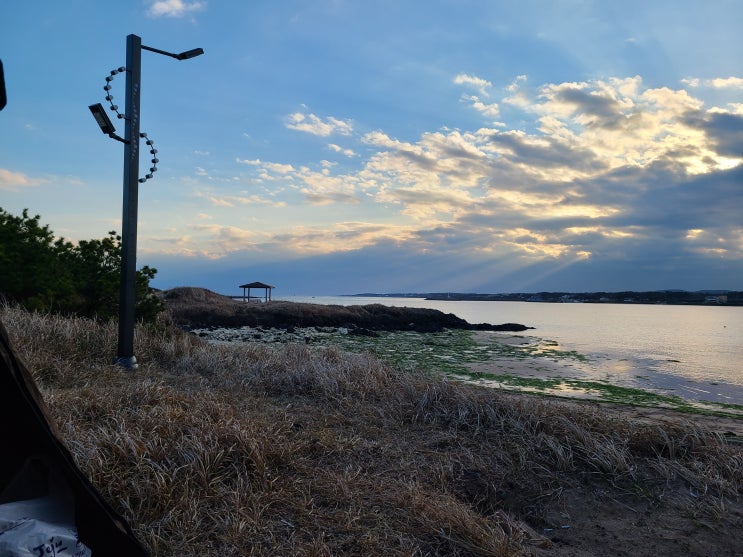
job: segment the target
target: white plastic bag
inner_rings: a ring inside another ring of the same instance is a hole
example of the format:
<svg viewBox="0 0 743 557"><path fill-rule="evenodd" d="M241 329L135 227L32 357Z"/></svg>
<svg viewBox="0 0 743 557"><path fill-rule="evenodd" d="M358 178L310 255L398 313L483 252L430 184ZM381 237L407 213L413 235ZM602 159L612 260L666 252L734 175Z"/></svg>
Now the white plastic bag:
<svg viewBox="0 0 743 557"><path fill-rule="evenodd" d="M74 525L66 523L68 518L58 503L51 496L34 499L7 503L0 505L0 557L91 557L91 551L78 540Z"/></svg>

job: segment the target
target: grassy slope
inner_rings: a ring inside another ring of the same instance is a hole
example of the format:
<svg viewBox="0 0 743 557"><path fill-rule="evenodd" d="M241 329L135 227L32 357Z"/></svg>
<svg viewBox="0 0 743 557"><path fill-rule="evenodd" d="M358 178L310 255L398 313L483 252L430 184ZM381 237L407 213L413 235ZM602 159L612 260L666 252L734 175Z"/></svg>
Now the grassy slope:
<svg viewBox="0 0 743 557"><path fill-rule="evenodd" d="M13 341L33 371L77 461L156 555L650 555L732 555L743 543L740 494L743 483L743 451L690 423L662 427L643 425L584 408L464 385L395 369L369 354L349 354L325 347L314 350L304 346L212 346L168 328L137 330L137 357L143 364L134 375L115 370L109 364L116 345L116 326L33 314L5 307L0 313Z"/></svg>

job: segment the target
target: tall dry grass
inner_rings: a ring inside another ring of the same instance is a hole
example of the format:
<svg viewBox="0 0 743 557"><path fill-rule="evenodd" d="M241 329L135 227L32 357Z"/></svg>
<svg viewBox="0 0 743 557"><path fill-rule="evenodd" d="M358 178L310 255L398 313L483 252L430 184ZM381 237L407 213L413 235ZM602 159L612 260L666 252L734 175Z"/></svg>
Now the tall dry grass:
<svg viewBox="0 0 743 557"><path fill-rule="evenodd" d="M718 518L725 514L725 502L739 498L743 481L743 453L717 435L688 423L672 427L649 426L607 416L596 409L568 406L528 396L511 395L394 369L374 357L297 345L270 347L262 345L213 346L170 327L167 322L137 329L135 340L140 369L131 374L110 365L116 349L115 325L32 313L5 306L0 315L43 393L76 460L104 495L126 518L155 555L384 555L397 556L458 555L511 556L535 553L548 543L540 534L548 510L570 489L580 488L654 505L660 501L676 509Z"/></svg>

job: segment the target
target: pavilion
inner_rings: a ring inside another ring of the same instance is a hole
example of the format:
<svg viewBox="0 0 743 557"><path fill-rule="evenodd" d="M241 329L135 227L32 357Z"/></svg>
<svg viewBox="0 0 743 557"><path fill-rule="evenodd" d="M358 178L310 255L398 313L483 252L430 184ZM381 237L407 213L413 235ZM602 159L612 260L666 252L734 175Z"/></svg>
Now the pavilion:
<svg viewBox="0 0 743 557"><path fill-rule="evenodd" d="M250 289L264 289L264 297L255 297L257 296L251 297L255 300L259 300L263 299L266 303L271 300L271 291L275 286L270 285L260 282L254 282L238 286L243 289L243 301L251 302Z"/></svg>

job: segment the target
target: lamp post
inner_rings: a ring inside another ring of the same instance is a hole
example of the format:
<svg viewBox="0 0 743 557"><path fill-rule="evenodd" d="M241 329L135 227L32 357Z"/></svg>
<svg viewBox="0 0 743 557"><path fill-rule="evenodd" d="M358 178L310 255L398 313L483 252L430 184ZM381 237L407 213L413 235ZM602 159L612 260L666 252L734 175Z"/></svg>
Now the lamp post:
<svg viewBox="0 0 743 557"><path fill-rule="evenodd" d="M114 363L127 370L135 370L137 366L134 347L137 226L138 214L138 186L153 176L149 172L145 178L139 179L139 152L140 136L147 136L140 133L140 105L141 51L146 50L183 60L203 54L203 49L199 48L176 54L142 45L140 36L129 34L126 43L126 57L125 114L118 117L125 119L126 125L123 139L116 135L114 128L100 104L89 107L104 133L124 143L123 195L122 220L121 268L117 356ZM110 91L111 78L107 78L106 92ZM157 158L152 159L153 164L158 163ZM112 99L111 95L107 93L107 100ZM157 151L153 148L151 152L154 156ZM116 111L116 106L112 104L111 109ZM148 139L147 144L152 146L152 141ZM151 172L157 169L153 167Z"/></svg>

